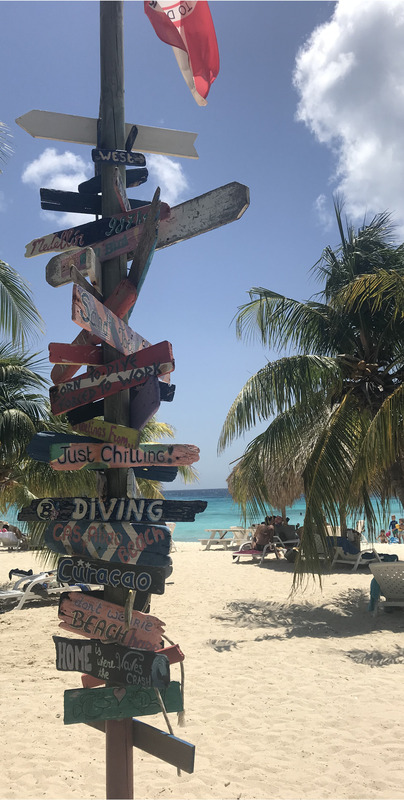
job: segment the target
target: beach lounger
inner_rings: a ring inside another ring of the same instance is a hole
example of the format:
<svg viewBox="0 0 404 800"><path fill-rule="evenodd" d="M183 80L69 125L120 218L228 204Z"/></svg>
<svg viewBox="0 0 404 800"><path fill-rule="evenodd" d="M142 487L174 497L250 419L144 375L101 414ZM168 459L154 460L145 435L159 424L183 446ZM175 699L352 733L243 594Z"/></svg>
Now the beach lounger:
<svg viewBox="0 0 404 800"><path fill-rule="evenodd" d="M0 601L10 601L19 600L14 610L21 610L27 601L40 598L45 599L55 595L60 595L62 592L84 590L90 591L102 587L81 584L72 586L57 579L57 570L43 571L34 575L31 570L25 574L21 574L23 570L11 570L9 574L9 579L14 575L20 576L15 583L12 589L0 591Z"/></svg>
<svg viewBox="0 0 404 800"><path fill-rule="evenodd" d="M237 551L232 554L233 563L239 563L241 557L249 557L255 560L259 560L259 566L262 566L265 557L273 552L278 560L280 558L277 545L274 543L268 543L262 551L252 548L250 539L241 545L238 551Z"/></svg>
<svg viewBox="0 0 404 800"><path fill-rule="evenodd" d="M404 608L404 562L395 561L397 562L377 563L370 564L370 569L378 586L371 585L371 601L369 607L376 615L377 612L379 597L381 594L385 599L384 608L391 608L393 607Z"/></svg>

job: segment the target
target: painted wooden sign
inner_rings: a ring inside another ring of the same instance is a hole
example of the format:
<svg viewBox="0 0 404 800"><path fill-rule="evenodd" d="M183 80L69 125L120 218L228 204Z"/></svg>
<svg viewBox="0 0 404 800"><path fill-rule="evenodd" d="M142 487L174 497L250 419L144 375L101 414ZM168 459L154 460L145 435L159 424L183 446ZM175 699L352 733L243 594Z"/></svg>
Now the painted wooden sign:
<svg viewBox="0 0 404 800"><path fill-rule="evenodd" d="M104 306L121 318L125 316L133 306L137 298L137 292L135 286L127 279L123 279L118 285L112 294L104 302ZM61 383L70 379L77 372L77 366L71 365L62 365L56 364L51 371L51 377L55 384ZM82 329L72 343L78 345L97 344L101 342L100 338ZM147 347L151 344L142 337L140 350Z"/></svg>
<svg viewBox="0 0 404 800"><path fill-rule="evenodd" d="M72 302L72 321L109 344L124 355L129 355L138 351L144 339L135 332L110 310L80 286L74 283Z"/></svg>
<svg viewBox="0 0 404 800"><path fill-rule="evenodd" d="M148 171L146 168L140 169L125 170L126 187L129 188L138 186L146 182L148 177ZM101 175L97 175L78 185L78 192L82 194L97 194L101 192Z"/></svg>
<svg viewBox="0 0 404 800"><path fill-rule="evenodd" d="M103 501L98 498L78 497L68 497L64 498L45 498L32 500L30 505L21 509L18 515L18 520L23 521L48 520L84 520L105 522L114 521L159 523L165 521L195 521L195 515L203 512L207 506L207 501L197 500L191 501L136 498L113 498Z"/></svg>
<svg viewBox="0 0 404 800"><path fill-rule="evenodd" d="M131 389L130 396L130 418L131 426L139 430L143 430L148 421L156 414L160 406L160 382L156 376L149 376L146 382L136 388Z"/></svg>
<svg viewBox="0 0 404 800"><path fill-rule="evenodd" d="M162 467L166 465L189 465L199 460L199 448L194 445L154 445L143 444L138 449L124 447L110 443L103 443L63 444L55 444L50 446L50 464L54 470L104 469L130 467L141 465L158 465Z"/></svg>
<svg viewBox="0 0 404 800"><path fill-rule="evenodd" d="M116 642L127 647L132 647L148 651L160 650L164 631L164 624L156 617L133 610L128 626L125 621L124 607L106 601L88 593L80 592L62 593L60 600L58 616L61 621L59 625L61 629L109 643ZM171 656L165 653L171 662Z"/></svg>
<svg viewBox="0 0 404 800"><path fill-rule="evenodd" d="M133 746L189 774L194 773L195 750L195 746L188 742L168 733L151 726L139 720L132 719L132 740ZM105 721L100 720L85 723L100 732L105 733Z"/></svg>
<svg viewBox="0 0 404 800"><path fill-rule="evenodd" d="M52 342L48 344L49 354L49 362L59 364L90 365L100 365L104 363L102 348L96 345L78 345Z"/></svg>
<svg viewBox="0 0 404 800"><path fill-rule="evenodd" d="M57 636L52 636L56 650L56 669L60 671L78 671L97 678L126 686L153 687L160 689L166 688L170 682L170 665L166 656L150 651L144 651L128 648L118 644L107 644L94 640L84 642L80 639L69 639Z"/></svg>
<svg viewBox="0 0 404 800"><path fill-rule="evenodd" d="M134 716L143 716L161 713L161 708L154 688L134 687L104 687L106 688L66 690L64 694L64 723L69 724L92 721L99 719L122 719ZM160 691L167 713L183 711L183 705L180 686L178 682L172 681L167 688Z"/></svg>
<svg viewBox="0 0 404 800"><path fill-rule="evenodd" d="M31 110L15 120L18 125L33 137L86 144L93 146L97 146L97 119L40 110ZM194 146L197 133L158 128L136 124L137 131L136 140L136 149L142 152L150 152L164 155L191 158L199 158ZM134 127L134 123L125 123L125 136L128 137Z"/></svg>
<svg viewBox="0 0 404 800"><path fill-rule="evenodd" d="M89 560L78 557L66 557L59 560L57 571L58 580L72 584L83 583L105 585L154 594L163 594L165 589L165 579L171 572L171 567L142 566L134 564L117 565L99 560Z"/></svg>
<svg viewBox="0 0 404 800"><path fill-rule="evenodd" d="M141 167L147 166L145 156L141 153L129 152L126 150L112 150L96 148L91 150L91 153L93 162L98 163L104 163L123 164Z"/></svg>
<svg viewBox="0 0 404 800"><path fill-rule="evenodd" d="M160 401L168 402L172 402L174 398L176 387L174 384L170 384L162 383L160 380L159 383Z"/></svg>
<svg viewBox="0 0 404 800"><path fill-rule="evenodd" d="M88 247L83 249L65 254L54 256L48 263L46 267L46 279L49 284L55 287L71 280L70 273L71 266L76 266L76 268L84 274L95 273L96 261L95 254L92 248Z"/></svg>
<svg viewBox="0 0 404 800"><path fill-rule="evenodd" d="M146 205L140 208L107 217L68 229L58 231L33 240L26 245L25 257L29 258L52 251L65 250L89 246L135 228L141 228L151 207ZM162 216L169 213L169 207L165 203Z"/></svg>
<svg viewBox="0 0 404 800"><path fill-rule="evenodd" d="M175 644L161 649L157 651L157 652L162 654L166 656L168 660L170 665L183 662L185 657L178 644Z"/></svg>
<svg viewBox="0 0 404 800"><path fill-rule="evenodd" d="M122 390L142 384L148 377L153 376L157 377L173 371L175 366L172 354L172 349L169 342L162 342L158 344L121 358L99 367L90 367L88 371L68 382L52 386L49 391L52 413L58 415L78 406L112 395ZM138 429L141 427L131 421L131 426Z"/></svg>
<svg viewBox="0 0 404 800"><path fill-rule="evenodd" d="M164 525L148 525L140 523L118 522L101 522L75 521L51 521L45 531L45 543L49 549L61 554L74 555L80 555L86 558L100 559L104 561L120 563L154 564L158 566L164 566L169 563L166 558L170 552L171 536L170 529ZM154 556L163 556L155 559ZM152 553L154 558L149 558Z"/></svg>
<svg viewBox="0 0 404 800"><path fill-rule="evenodd" d="M79 444L90 442L95 444L99 443L97 439L90 437L83 437L76 434L47 431L42 431L34 435L26 447L27 454L32 458L38 461L49 463L50 459L50 446L54 444L68 444L72 441Z"/></svg>
<svg viewBox="0 0 404 800"><path fill-rule="evenodd" d="M96 194L80 194L77 192L64 191L44 188L40 188L41 209L48 210L66 212L72 212L85 214L98 215L102 214L102 198Z"/></svg>
<svg viewBox="0 0 404 800"><path fill-rule="evenodd" d="M98 419L92 419L88 421L80 423L73 428L76 432L82 434L127 448L138 448L140 436L140 431L135 429L119 425Z"/></svg>

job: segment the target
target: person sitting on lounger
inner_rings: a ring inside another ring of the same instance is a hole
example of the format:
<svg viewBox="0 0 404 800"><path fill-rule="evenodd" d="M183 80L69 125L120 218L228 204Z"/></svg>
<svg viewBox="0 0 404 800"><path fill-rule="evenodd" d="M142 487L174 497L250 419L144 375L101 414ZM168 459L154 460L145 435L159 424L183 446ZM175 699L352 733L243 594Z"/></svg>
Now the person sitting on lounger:
<svg viewBox="0 0 404 800"><path fill-rule="evenodd" d="M376 538L382 543L388 543L388 541L389 541L385 530L383 528L380 532L379 536Z"/></svg>
<svg viewBox="0 0 404 800"><path fill-rule="evenodd" d="M253 535L252 544L253 548L257 550L262 551L267 544L272 543L274 534L274 526L271 521L272 518L267 516L264 521L256 527Z"/></svg>

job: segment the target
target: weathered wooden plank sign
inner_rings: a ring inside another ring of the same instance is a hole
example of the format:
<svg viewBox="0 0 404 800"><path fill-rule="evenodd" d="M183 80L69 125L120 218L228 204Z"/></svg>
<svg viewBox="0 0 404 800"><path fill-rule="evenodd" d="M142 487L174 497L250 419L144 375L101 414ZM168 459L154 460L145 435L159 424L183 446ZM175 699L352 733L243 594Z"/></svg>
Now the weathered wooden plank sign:
<svg viewBox="0 0 404 800"><path fill-rule="evenodd" d="M126 188L136 187L146 182L148 177L148 170L145 168L139 169L125 170L125 182ZM97 194L101 192L101 175L99 174L78 185L78 192L81 194Z"/></svg>
<svg viewBox="0 0 404 800"><path fill-rule="evenodd" d="M150 687L164 689L170 684L170 665L166 656L152 651L144 651L128 648L118 644L107 644L93 640L85 642L79 639L69 639L57 636L52 636L56 650L56 669L60 671L79 671L99 679L129 686Z"/></svg>
<svg viewBox="0 0 404 800"><path fill-rule="evenodd" d="M164 525L147 525L142 523L114 522L64 521L52 520L46 529L44 538L47 547L57 553L69 555L80 555L86 558L100 559L104 561L120 563L154 564L158 566L164 566L169 563L165 557L169 555L171 540L170 529ZM165 556L157 559L153 556Z"/></svg>
<svg viewBox="0 0 404 800"><path fill-rule="evenodd" d="M172 402L174 398L176 387L174 384L169 384L159 381L160 401L168 402Z"/></svg>
<svg viewBox="0 0 404 800"><path fill-rule="evenodd" d="M175 366L172 354L172 348L169 342L162 342L158 344L121 358L99 367L90 367L88 371L71 381L53 386L49 390L52 413L58 415L78 406L112 395L124 389L142 384L148 377L153 376L157 377L173 371ZM141 428L131 420L132 427Z"/></svg>
<svg viewBox="0 0 404 800"><path fill-rule="evenodd" d="M161 709L154 688L134 687L110 687L91 689L66 690L64 694L64 723L69 724L93 721L99 719L120 719L129 718L134 715L143 716L161 713ZM160 691L167 713L183 711L183 705L180 686L178 682L172 681L167 688Z"/></svg>
<svg viewBox="0 0 404 800"><path fill-rule="evenodd" d="M48 210L66 212L72 212L86 214L97 215L102 213L102 201L101 196L94 194L80 194L77 192L64 191L44 188L40 188L41 209Z"/></svg>
<svg viewBox="0 0 404 800"><path fill-rule="evenodd" d="M156 617L133 609L129 625L125 621L124 608L116 604L108 602L91 594L80 592L62 593L60 600L58 616L61 621L59 625L61 629L109 643L115 642L126 646L148 651L160 650L164 631L164 623ZM172 664L171 654L164 653Z"/></svg>
<svg viewBox="0 0 404 800"><path fill-rule="evenodd" d="M50 444L50 464L54 470L104 469L130 467L141 465L158 465L162 467L166 465L189 465L199 460L199 448L194 445L151 445L143 444L138 449L124 447L110 443L103 443L63 444Z"/></svg>
<svg viewBox="0 0 404 800"><path fill-rule="evenodd" d="M165 579L171 572L171 567L142 566L134 564L117 565L99 560L89 560L78 557L66 557L59 560L57 570L58 581L74 584L83 583L120 587L153 594L163 594L165 589Z"/></svg>
<svg viewBox="0 0 404 800"><path fill-rule="evenodd" d="M113 181L114 189L115 193L122 211L127 211L131 208L129 200L126 191L126 187L121 175L120 169L116 166L114 169L114 177Z"/></svg>
<svg viewBox="0 0 404 800"><path fill-rule="evenodd" d="M130 396L130 418L131 426L141 431L150 419L156 414L160 406L160 382L156 376L149 376L146 382L136 388L131 389Z"/></svg>
<svg viewBox="0 0 404 800"><path fill-rule="evenodd" d="M146 205L139 208L107 217L71 228L58 231L33 240L26 245L25 257L30 258L47 252L77 248L81 248L99 243L125 231L136 228L141 230L150 210L150 205ZM169 215L169 206L162 203L161 216Z"/></svg>
<svg viewBox="0 0 404 800"><path fill-rule="evenodd" d="M141 153L129 152L126 150L113 150L94 148L91 152L93 163L106 163L123 164L141 167L147 166L145 156Z"/></svg>
<svg viewBox="0 0 404 800"><path fill-rule="evenodd" d="M170 665L183 662L185 657L178 644L175 644L161 649L155 652L161 653L166 656L168 660Z"/></svg>
<svg viewBox="0 0 404 800"><path fill-rule="evenodd" d="M90 273L95 274L96 262L95 254L92 248L86 246L86 248L55 256L49 261L46 267L46 281L52 286L58 286L71 281L71 267L74 266L84 275Z"/></svg>
<svg viewBox="0 0 404 800"><path fill-rule="evenodd" d="M103 364L104 360L101 346L87 344L89 345L78 345L52 342L48 344L49 354L49 362L59 364L90 365L94 366Z"/></svg>
<svg viewBox="0 0 404 800"><path fill-rule="evenodd" d="M72 302L72 321L109 344L124 355L129 355L138 351L144 339L135 332L110 310L80 286L74 283Z"/></svg>
<svg viewBox="0 0 404 800"><path fill-rule="evenodd" d="M98 419L93 419L78 424L73 428L76 432L82 434L128 448L138 448L140 436L140 431L135 429Z"/></svg>
<svg viewBox="0 0 404 800"><path fill-rule="evenodd" d="M82 422L86 422L94 418L103 416L104 412L104 400L101 399L95 402L87 404L68 411L66 415L68 420L71 425L76 425Z"/></svg>
<svg viewBox="0 0 404 800"><path fill-rule="evenodd" d="M18 125L33 137L85 144L93 146L97 146L97 119L40 110L31 110L15 120ZM198 135L194 133L153 127L136 124L137 131L136 140L136 149L142 152L150 152L164 155L191 158L199 158L193 143ZM125 136L128 137L134 125L133 123L125 123Z"/></svg>
<svg viewBox="0 0 404 800"><path fill-rule="evenodd" d="M157 523L161 521L195 521L195 515L204 511L207 506L207 501L197 500L190 501L137 498L113 498L103 501L98 498L80 497L68 497L64 498L45 498L32 500L30 505L21 509L18 515L18 520L22 521L49 520L82 520L106 522L115 521Z"/></svg>
<svg viewBox="0 0 404 800"><path fill-rule="evenodd" d="M133 746L189 774L194 773L195 750L195 746L173 735L153 727L139 720L133 719L132 724L132 730ZM105 721L100 720L85 723L98 731L105 733Z"/></svg>

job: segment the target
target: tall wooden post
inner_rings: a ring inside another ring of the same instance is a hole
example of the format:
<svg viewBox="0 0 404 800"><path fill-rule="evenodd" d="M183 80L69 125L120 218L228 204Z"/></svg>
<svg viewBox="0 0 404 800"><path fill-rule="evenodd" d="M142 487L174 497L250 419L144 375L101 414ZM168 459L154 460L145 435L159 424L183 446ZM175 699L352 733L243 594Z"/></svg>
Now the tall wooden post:
<svg viewBox="0 0 404 800"><path fill-rule="evenodd" d="M123 0L101 0L100 5L100 107L97 143L98 147L109 149L124 149L125 138L123 27ZM106 796L108 800L115 798L133 798L133 756L132 719L106 721ZM129 389L104 400L104 416L109 422L130 426L129 399ZM116 286L127 273L127 260L125 255L102 263L102 289L104 298L108 298ZM102 184L102 216L109 216L120 212L120 206L113 187L113 166L104 163L101 168ZM115 469L107 471L107 491L109 497L124 497L126 493L126 470ZM128 591L106 587L104 594L107 600L124 605ZM119 357L115 349L104 344L104 363ZM121 167L123 179L125 167Z"/></svg>

